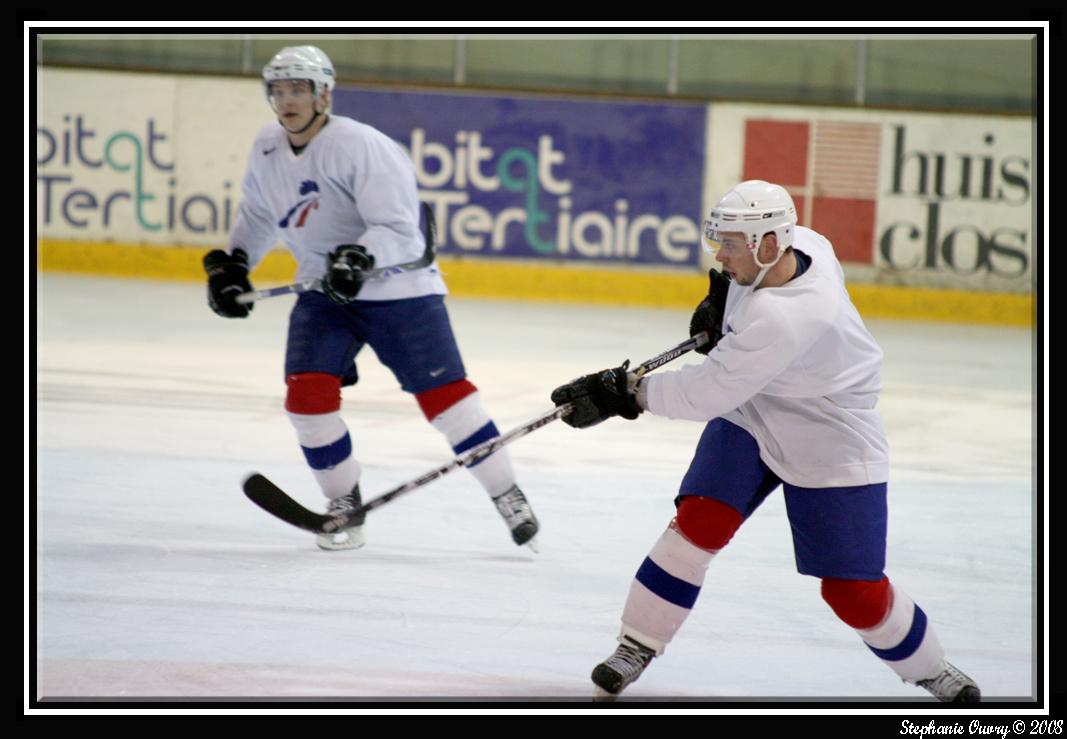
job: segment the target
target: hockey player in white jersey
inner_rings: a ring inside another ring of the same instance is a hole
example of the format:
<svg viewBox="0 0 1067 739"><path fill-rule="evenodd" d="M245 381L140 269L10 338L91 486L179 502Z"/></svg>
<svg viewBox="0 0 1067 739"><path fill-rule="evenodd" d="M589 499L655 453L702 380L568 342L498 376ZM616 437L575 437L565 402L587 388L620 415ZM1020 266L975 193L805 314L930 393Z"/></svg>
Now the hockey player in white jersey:
<svg viewBox="0 0 1067 739"><path fill-rule="evenodd" d="M476 388L467 378L444 304L446 287L436 265L365 280L366 270L411 262L425 252L414 165L398 144L371 126L329 112L336 74L327 55L313 45L283 48L262 71L268 100L277 118L255 136L243 183L243 198L225 250L214 250L204 257L210 306L221 316L243 319L253 307L237 302L237 296L252 289L248 274L280 238L298 261L297 279L322 278L322 291L303 292L290 315L285 361L286 409L306 459L328 503L329 514L343 513L359 506L361 468L353 452L352 439L340 413L342 387L357 383L355 356L368 344L396 377L403 390L414 395L427 420L442 433L457 454L499 434L482 404ZM499 451L469 468L498 508L516 544L530 544L540 526L516 481L507 452ZM345 531L316 537L323 549L353 549L364 543L361 518Z"/></svg>
<svg viewBox="0 0 1067 739"><path fill-rule="evenodd" d="M942 701L971 703L981 698L975 683L947 661L925 612L885 576L888 448L877 404L882 353L849 300L842 269L829 242L817 232L798 226L793 201L783 187L757 180L740 183L720 199L705 223L704 235L723 271L710 270L710 293L694 313L689 333L709 332L704 363L638 379L623 366L579 378L551 393L555 404L576 404L564 422L583 429L616 415L635 420L642 412L708 423L675 499L677 513L639 568L625 604L617 650L591 673L600 697L616 696L664 651L697 601L709 563L766 497L782 484L799 573L821 578L821 595L838 617L854 629L872 652L907 682L920 685Z"/></svg>

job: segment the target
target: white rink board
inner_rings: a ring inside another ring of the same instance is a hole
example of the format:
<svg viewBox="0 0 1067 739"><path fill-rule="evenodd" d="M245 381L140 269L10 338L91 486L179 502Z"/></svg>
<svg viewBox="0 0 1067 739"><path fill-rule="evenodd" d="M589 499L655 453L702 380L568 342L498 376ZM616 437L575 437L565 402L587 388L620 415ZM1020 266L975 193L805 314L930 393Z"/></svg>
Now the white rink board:
<svg viewBox="0 0 1067 739"><path fill-rule="evenodd" d="M702 427L643 416L635 423L616 420L583 432L555 423L509 446L521 482L543 524L539 555L513 545L490 502L464 470L371 513L366 530L369 546L354 552L320 553L309 536L272 519L243 498L239 482L253 469L263 472L310 506L322 505L283 410L282 348L291 297L262 302L248 321L224 321L209 311L202 286L38 274L36 441L36 691L43 697L324 697L589 698L589 670L611 651L632 574L673 514L672 499ZM924 608L952 660L977 680L986 697L1026 697L1033 691L1032 380L1030 330L872 321L887 358L882 403L892 450L888 575ZM921 690L902 684L820 600L818 580L796 574L781 494L772 496L713 563L698 606L674 642L628 694L657 698L921 698ZM449 307L469 373L502 431L547 411L552 387L587 371L652 356L685 338L688 312L614 309L449 299ZM358 386L345 390L344 414L364 468L364 495L374 496L449 459L449 448L370 352L363 352Z"/></svg>

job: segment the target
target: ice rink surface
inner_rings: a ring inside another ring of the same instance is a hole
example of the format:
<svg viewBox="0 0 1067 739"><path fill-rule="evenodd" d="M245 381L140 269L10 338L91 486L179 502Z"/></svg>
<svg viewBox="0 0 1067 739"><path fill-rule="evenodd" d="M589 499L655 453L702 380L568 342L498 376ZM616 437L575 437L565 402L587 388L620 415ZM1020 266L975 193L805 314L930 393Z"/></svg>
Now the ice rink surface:
<svg viewBox="0 0 1067 739"><path fill-rule="evenodd" d="M644 415L634 423L616 419L582 432L555 422L508 447L522 485L541 521L540 555L514 545L487 496L463 469L371 513L363 550L326 553L315 548L313 537L272 518L245 500L239 484L252 471L262 472L311 508L324 505L285 416L282 359L290 296L260 303L249 320L222 320L208 310L203 286L49 275L38 275L36 329L36 487L30 486L32 562L36 562L36 643L29 644L38 698L139 697L589 700L591 668L613 651L623 603L635 571L672 516L674 496L703 426ZM868 321L886 356L881 403L891 447L888 575L924 608L951 660L976 680L986 698L1026 699L1035 692L1035 633L1032 331L1022 329ZM700 601L670 648L626 693L630 699L921 699L926 693L899 681L820 600L818 579L797 575L781 492L772 496L711 565ZM550 389L581 374L654 355L687 338L689 311L583 307L451 299L447 302L468 372L502 432L549 410ZM359 356L360 383L345 390L343 412L364 470L363 497L371 498L452 458L451 451L368 348ZM691 354L660 371L703 359Z"/></svg>

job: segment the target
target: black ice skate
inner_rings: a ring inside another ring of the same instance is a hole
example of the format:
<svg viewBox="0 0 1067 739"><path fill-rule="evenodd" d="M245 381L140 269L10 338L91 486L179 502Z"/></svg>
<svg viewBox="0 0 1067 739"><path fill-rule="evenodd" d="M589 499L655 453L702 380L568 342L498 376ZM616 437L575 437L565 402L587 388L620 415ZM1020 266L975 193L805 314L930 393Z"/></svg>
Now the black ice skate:
<svg viewBox="0 0 1067 739"><path fill-rule="evenodd" d="M513 485L510 489L492 499L510 531L514 542L518 545L527 545L536 552L537 550L534 538L539 529L539 523L534 515L526 498L517 485Z"/></svg>
<svg viewBox="0 0 1067 739"><path fill-rule="evenodd" d="M941 701L953 703L980 703L980 690L974 681L950 663L942 661L939 671L933 677L915 682L917 685L925 689Z"/></svg>
<svg viewBox="0 0 1067 739"><path fill-rule="evenodd" d="M334 533L316 535L316 543L322 550L342 550L355 549L361 547L365 544L362 528L365 518L365 513L353 519L351 525ZM346 514L359 508L362 503L358 482L351 493L337 498L331 499L328 506L327 515L334 516Z"/></svg>
<svg viewBox="0 0 1067 739"><path fill-rule="evenodd" d="M597 699L612 699L639 677L655 656L655 652L624 635L625 643L620 644L612 655L594 668L590 678L598 688Z"/></svg>

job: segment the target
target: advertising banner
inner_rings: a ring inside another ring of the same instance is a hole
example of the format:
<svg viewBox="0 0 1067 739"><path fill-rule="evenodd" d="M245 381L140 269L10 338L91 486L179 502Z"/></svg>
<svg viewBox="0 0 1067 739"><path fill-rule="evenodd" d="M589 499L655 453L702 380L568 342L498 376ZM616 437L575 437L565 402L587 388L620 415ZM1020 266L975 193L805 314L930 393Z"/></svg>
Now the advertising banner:
<svg viewBox="0 0 1067 739"><path fill-rule="evenodd" d="M37 219L38 235L47 238L170 245L224 243L240 198L240 186L247 154L254 133L272 117L260 82L252 81L159 75L38 69L36 145Z"/></svg>
<svg viewBox="0 0 1067 739"><path fill-rule="evenodd" d="M829 237L853 282L1020 293L1031 293L1037 249L1033 123L1031 118L742 104L663 104L525 95L401 91L341 87L335 93L333 111L376 126L406 147L414 163L421 198L435 208L441 254L553 264L697 267L710 262L700 245L700 223L713 202L732 185L744 179L766 179L786 186L794 197L802 223ZM259 80L37 68L36 180L37 229L39 238L104 243L213 246L224 244L235 214L248 151L257 129L274 120Z"/></svg>
<svg viewBox="0 0 1067 739"><path fill-rule="evenodd" d="M701 192L706 106L589 101L554 98L381 91L339 88L334 99L334 111L371 124L406 146L415 164L421 198L434 207L443 254L469 254L481 257L656 265L699 265Z"/></svg>
<svg viewBox="0 0 1067 739"><path fill-rule="evenodd" d="M1034 177L1032 119L1019 117L865 111L725 104L712 106L706 175L707 207L736 181L762 178L786 186L797 205L800 223L828 236L843 263L861 278L880 283L1018 292L1032 291L1035 228Z"/></svg>

